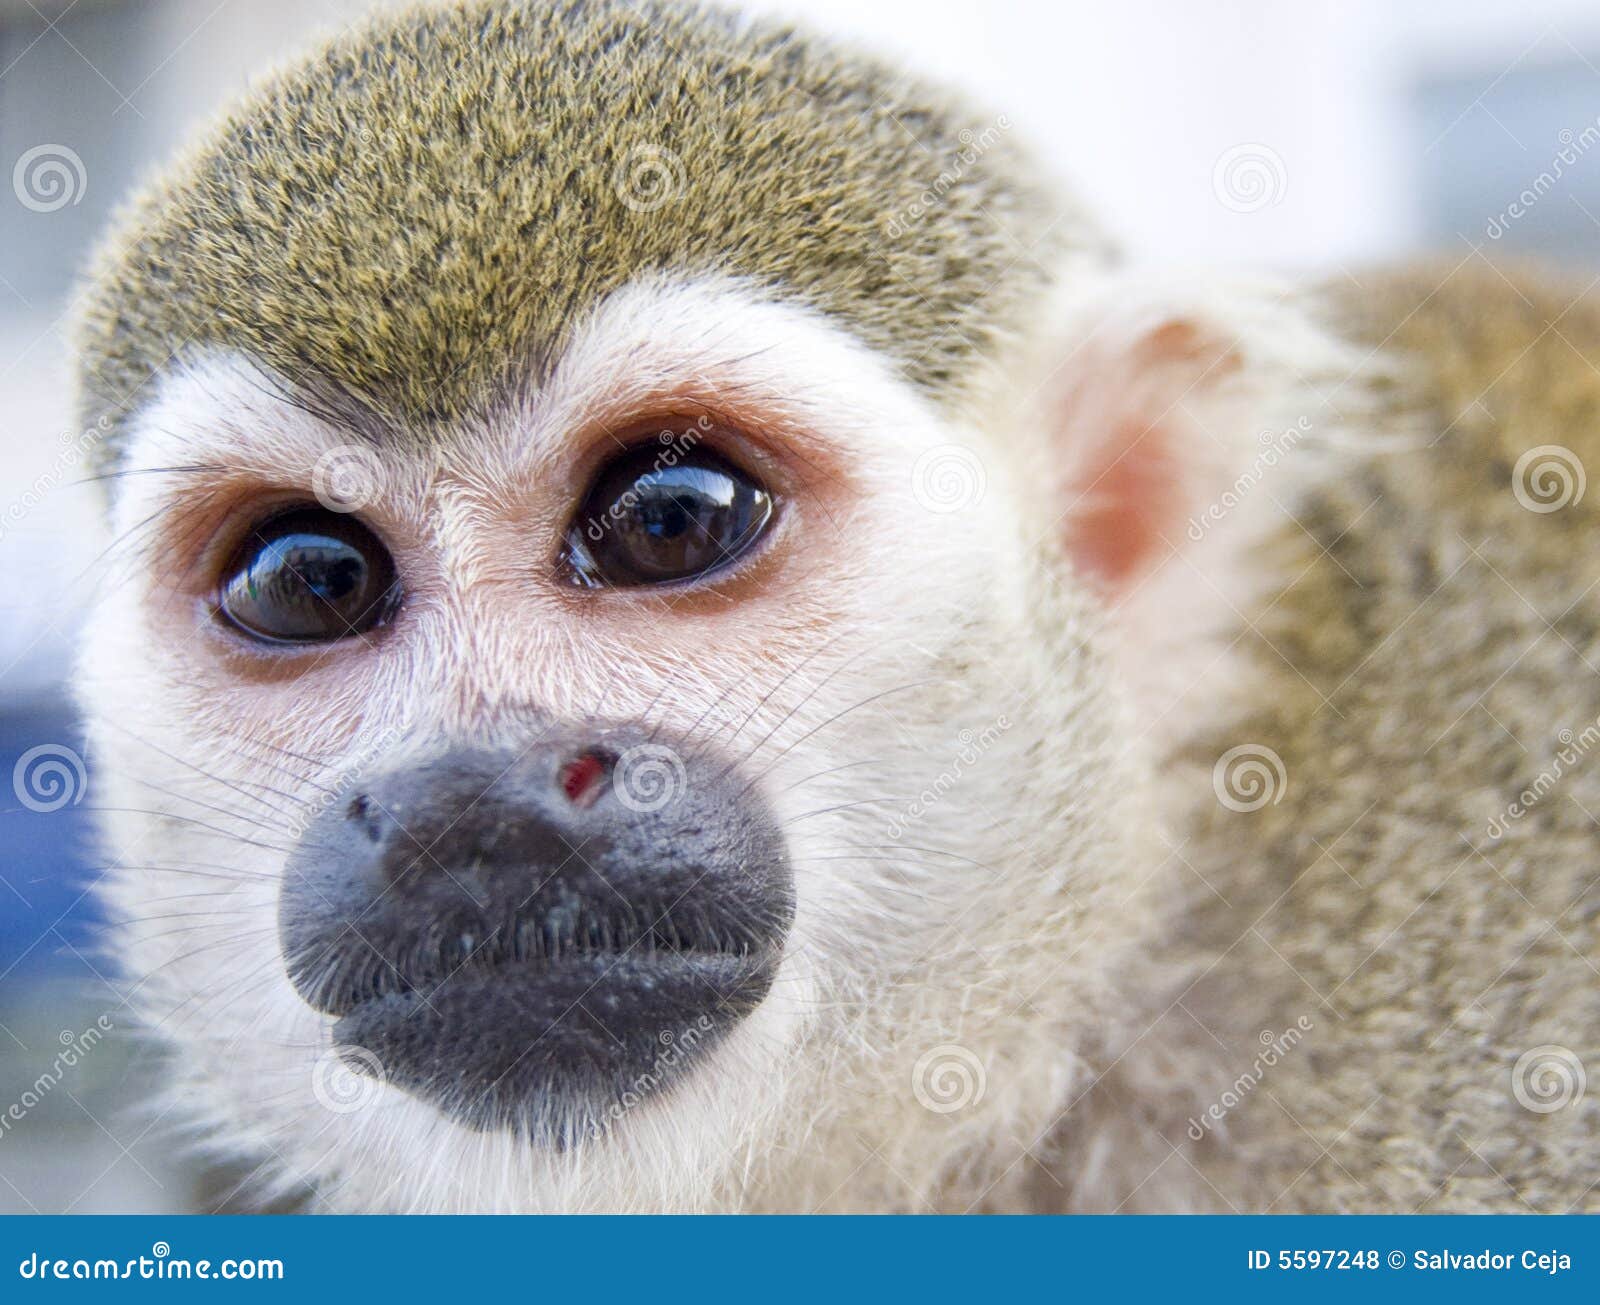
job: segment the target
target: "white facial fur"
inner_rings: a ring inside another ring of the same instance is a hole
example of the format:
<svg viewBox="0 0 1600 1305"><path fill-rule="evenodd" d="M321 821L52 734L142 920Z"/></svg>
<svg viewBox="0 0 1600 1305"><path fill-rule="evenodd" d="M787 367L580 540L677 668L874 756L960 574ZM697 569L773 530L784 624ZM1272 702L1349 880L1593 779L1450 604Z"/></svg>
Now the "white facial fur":
<svg viewBox="0 0 1600 1305"><path fill-rule="evenodd" d="M1089 1074L1084 1046L1126 1004L1107 976L1149 928L1154 811L1100 605L1063 563L1051 440L1018 417L994 376L969 421L942 414L828 320L722 282L639 284L612 296L576 334L545 384L514 387L473 423L438 435L431 448L380 446L296 405L246 357L216 353L171 374L136 423L115 507L117 545L87 637L83 682L97 776L110 795L108 901L122 921L117 946L148 1024L176 1049L178 1102L222 1154L258 1162L259 1194L310 1186L322 1206L352 1210L946 1209L1022 1202L1027 1154ZM277 938L277 881L294 838L316 812L377 770L459 741L516 747L536 712L570 719L645 720L743 758L784 826L796 877L797 915L773 991L757 1011L671 1090L645 1091L603 1140L562 1153L463 1127L398 1089L346 1073L330 1052L329 1019L304 1004L286 978ZM785 502L780 525L755 558L693 591L574 592L552 578L559 538L615 432L637 420L708 409L752 436L728 452L763 476ZM218 537L278 500L307 498L337 469L354 470L360 515L392 549L409 598L396 622L376 634L275 658L249 652L206 611Z"/></svg>

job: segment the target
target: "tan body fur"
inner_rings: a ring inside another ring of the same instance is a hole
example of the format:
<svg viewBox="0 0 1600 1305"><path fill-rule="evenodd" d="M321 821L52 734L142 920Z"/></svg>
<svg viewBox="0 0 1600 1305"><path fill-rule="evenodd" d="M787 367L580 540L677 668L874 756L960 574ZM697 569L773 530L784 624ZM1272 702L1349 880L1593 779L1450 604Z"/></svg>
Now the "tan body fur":
<svg viewBox="0 0 1600 1305"><path fill-rule="evenodd" d="M1248 1160L1214 1179L1226 1202L1277 1209L1600 1210L1600 1101L1590 1094L1559 1111L1530 1113L1511 1091L1517 1059L1537 1046L1564 1046L1592 1073L1600 1055L1600 766L1588 755L1600 709L1600 572L1591 543L1597 503L1590 495L1548 512L1529 511L1514 493L1517 460L1538 445L1562 445L1586 468L1600 467L1600 305L1542 279L1494 271L1475 259L1341 289L1349 331L1405 360L1412 385L1382 436L1400 447L1362 456L1294 509L1297 520L1261 546L1271 577L1242 644L1249 650L1248 710L1200 749L1205 767L1231 745L1262 742L1281 755L1288 778L1279 803L1241 814L1203 795L1178 874L1189 881L1204 938L1222 954L1164 1023L1197 1017L1230 1048L1223 1064L1246 1065L1256 1036L1308 1016L1315 1029L1270 1073L1234 1127ZM1506 809L1555 765L1559 780L1519 820L1505 821Z"/></svg>

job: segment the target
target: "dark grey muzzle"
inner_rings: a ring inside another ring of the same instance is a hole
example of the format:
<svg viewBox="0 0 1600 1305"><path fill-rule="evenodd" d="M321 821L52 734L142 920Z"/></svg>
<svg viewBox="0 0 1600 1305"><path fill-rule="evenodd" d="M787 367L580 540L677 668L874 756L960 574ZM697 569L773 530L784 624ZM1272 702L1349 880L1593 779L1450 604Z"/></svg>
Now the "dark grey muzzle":
<svg viewBox="0 0 1600 1305"><path fill-rule="evenodd" d="M307 1003L337 1018L333 1035L352 1067L372 1072L475 1127L510 1127L559 1145L598 1131L623 1108L666 1089L767 995L793 913L792 881L781 835L765 805L726 759L656 742L642 730L626 727L597 732L551 731L525 752L456 751L373 780L310 824L288 864L280 899L280 934L289 977Z"/></svg>

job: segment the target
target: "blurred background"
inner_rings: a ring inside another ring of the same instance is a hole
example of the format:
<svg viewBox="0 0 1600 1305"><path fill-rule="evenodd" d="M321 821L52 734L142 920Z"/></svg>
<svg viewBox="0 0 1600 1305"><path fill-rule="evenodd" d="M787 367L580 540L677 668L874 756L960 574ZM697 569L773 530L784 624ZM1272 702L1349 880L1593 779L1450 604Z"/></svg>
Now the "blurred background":
<svg viewBox="0 0 1600 1305"><path fill-rule="evenodd" d="M1092 7L1038 0L747 0L746 8L780 12L966 86L1051 161L1137 254L1157 263L1229 262L1360 277L1362 265L1431 249L1455 260L1531 253L1600 264L1600 6L1589 0L1475 0L1403 6L1379 0L1288 6L1265 0L1132 0ZM106 218L134 184L256 73L375 7L342 0L0 0L0 1211L186 1210L206 1201L157 1106L136 1111L157 1068L132 1037L96 946L90 887L97 862L87 823L95 798L65 685L98 534L95 489L83 482L85 440L73 427L62 317L75 274Z"/></svg>

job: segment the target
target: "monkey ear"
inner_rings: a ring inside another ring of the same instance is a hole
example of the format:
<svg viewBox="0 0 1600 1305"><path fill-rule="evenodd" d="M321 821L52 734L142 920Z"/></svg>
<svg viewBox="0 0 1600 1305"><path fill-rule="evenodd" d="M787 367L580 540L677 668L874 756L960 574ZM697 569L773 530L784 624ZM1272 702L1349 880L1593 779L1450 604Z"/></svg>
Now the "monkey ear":
<svg viewBox="0 0 1600 1305"><path fill-rule="evenodd" d="M1309 483L1320 475L1327 449L1361 426L1365 400L1383 366L1324 326L1323 308L1308 293L1256 282L1185 283L1167 274L1144 279L1113 272L1056 307L1028 396L1023 430L1043 437L1044 468L1035 491L1048 487L1056 545L1076 577L1101 594L1132 705L1155 719L1190 720L1218 710L1235 683L1228 654L1244 613L1284 559L1272 540Z"/></svg>
<svg viewBox="0 0 1600 1305"><path fill-rule="evenodd" d="M1037 390L1066 556L1075 569L1118 607L1135 603L1137 591L1187 554L1197 554L1212 534L1236 537L1290 494L1289 478L1314 459L1309 450L1293 465L1325 410L1324 395L1361 365L1350 350L1322 329L1307 300L1264 285L1182 286L1118 277L1089 294L1077 293L1056 317L1055 370ZM1239 502L1248 490L1258 491L1260 503Z"/></svg>

